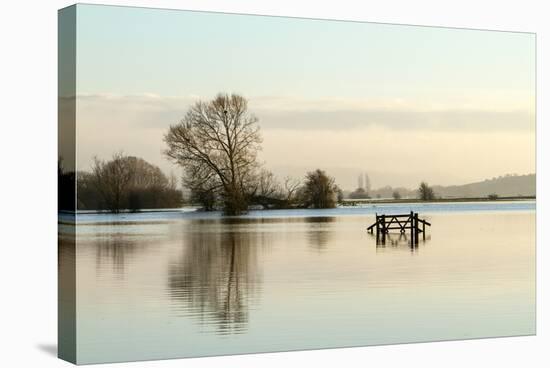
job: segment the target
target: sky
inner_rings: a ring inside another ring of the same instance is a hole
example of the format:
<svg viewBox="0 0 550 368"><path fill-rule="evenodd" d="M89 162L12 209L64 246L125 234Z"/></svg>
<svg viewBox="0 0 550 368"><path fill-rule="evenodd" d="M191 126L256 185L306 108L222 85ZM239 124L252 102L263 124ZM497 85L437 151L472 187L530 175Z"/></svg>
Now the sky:
<svg viewBox="0 0 550 368"><path fill-rule="evenodd" d="M107 158L119 151L142 157L167 172L181 170L164 158L162 137L171 124L176 124L195 101L212 99L218 92L237 93L249 99L249 110L259 118L263 142L260 158L265 166L279 176L303 177L306 171L323 168L345 189L355 189L359 173L368 172L374 188L386 185L416 187L421 180L444 185L465 183L510 173L535 173L535 34L287 18L91 5L77 5L77 163L80 170L89 169L93 157Z"/></svg>

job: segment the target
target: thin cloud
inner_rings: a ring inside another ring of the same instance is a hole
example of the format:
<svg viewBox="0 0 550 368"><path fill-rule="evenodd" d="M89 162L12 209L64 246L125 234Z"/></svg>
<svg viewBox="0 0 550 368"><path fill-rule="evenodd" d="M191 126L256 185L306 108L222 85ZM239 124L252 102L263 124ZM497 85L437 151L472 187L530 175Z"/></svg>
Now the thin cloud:
<svg viewBox="0 0 550 368"><path fill-rule="evenodd" d="M397 98L389 99L356 99L334 98L307 99L289 96L261 96L249 98L250 110L257 115L263 128L280 128L301 130L324 129L343 130L379 126L391 129L429 131L501 131L534 130L535 124L534 114L527 108L504 109L484 108L476 106L448 106L409 101ZM101 114L107 112L119 116L127 115L127 122L134 126L148 128L163 127L178 122L195 101L209 99L195 95L185 96L161 96L148 93L137 95L92 94L78 96L79 110L83 114Z"/></svg>
<svg viewBox="0 0 550 368"><path fill-rule="evenodd" d="M249 97L251 111L259 117L264 142L261 157L268 168L273 168L279 174L292 175L307 168L315 168L320 165L343 170L333 170L338 181L346 188L353 188L356 178L354 172L370 171L378 185L386 184L411 186L421 179L443 184L471 181L510 172L534 172L534 117L527 110L505 111L470 108L425 109L422 105L403 100L352 100L335 98L317 99L302 99L285 96ZM170 125L178 122L192 104L199 100L206 100L212 96L180 96L92 94L77 97L78 168L88 170L94 156L106 158L121 150L129 154L139 156L160 167L166 172L179 170L163 156L163 137ZM287 147L301 147L299 155ZM301 170L292 170L293 165Z"/></svg>

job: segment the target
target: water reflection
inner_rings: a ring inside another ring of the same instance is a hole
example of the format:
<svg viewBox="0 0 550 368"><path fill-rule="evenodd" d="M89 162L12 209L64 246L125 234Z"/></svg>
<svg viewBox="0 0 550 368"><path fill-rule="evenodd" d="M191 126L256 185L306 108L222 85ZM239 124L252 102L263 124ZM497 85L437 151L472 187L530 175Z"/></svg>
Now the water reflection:
<svg viewBox="0 0 550 368"><path fill-rule="evenodd" d="M431 239L431 235L428 235L417 237L414 242L412 242L409 234L405 233L390 233L379 235L369 233L368 235L372 238L376 238L376 248L379 249L391 248L396 249L405 249L414 252L418 250L420 245L424 245Z"/></svg>
<svg viewBox="0 0 550 368"><path fill-rule="evenodd" d="M113 233L111 234L101 235L92 240L93 242L95 250L96 268L98 274L105 263L112 266L112 268L118 278L124 278L126 264L131 263L131 259L137 251L145 246L145 238L124 233Z"/></svg>
<svg viewBox="0 0 550 368"><path fill-rule="evenodd" d="M526 334L535 332L535 213L459 213L434 216L438 223L416 249L409 248L410 234L388 234L385 244L376 244L375 237L366 237L365 225L371 221L362 216L222 219L199 220L186 218L174 219L170 213L163 224L149 222L159 214L141 214L145 223L126 225L91 224L78 227L76 253L74 241L60 245L60 290L75 290L75 277L79 288L78 302L59 300L62 313L71 313L78 322L78 335L66 343L79 342L79 359L86 363L183 356L197 356L294 349L383 344L389 343ZM60 326L60 331L77 331L74 325ZM462 228L469 228L468 241L464 241ZM97 215L98 222L103 223L104 215Z"/></svg>
<svg viewBox="0 0 550 368"><path fill-rule="evenodd" d="M246 331L249 315L249 309L259 293L261 278L258 268L258 248L266 239L251 231L237 231L228 226L212 232L212 222L196 222L183 232L184 241L183 252L176 262L170 265L168 272L168 281L169 293L177 308L178 313L195 317L205 329L214 328L216 333L221 334L241 333Z"/></svg>
<svg viewBox="0 0 550 368"><path fill-rule="evenodd" d="M70 359L76 359L76 350L74 342L76 339L76 320L77 316L76 309L76 257L75 226L68 226L59 232L58 243L58 330L59 334L58 345L58 351L63 353L65 358Z"/></svg>
<svg viewBox="0 0 550 368"><path fill-rule="evenodd" d="M302 220L308 224L307 233L310 247L318 251L323 251L327 248L327 244L328 244L333 234L332 234L334 230L331 228L330 224L336 221L336 217L307 217Z"/></svg>

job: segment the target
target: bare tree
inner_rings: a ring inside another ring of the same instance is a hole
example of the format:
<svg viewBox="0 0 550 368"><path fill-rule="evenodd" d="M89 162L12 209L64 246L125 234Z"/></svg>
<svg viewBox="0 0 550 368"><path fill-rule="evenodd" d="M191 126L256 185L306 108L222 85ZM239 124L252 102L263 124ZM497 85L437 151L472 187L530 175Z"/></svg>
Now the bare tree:
<svg viewBox="0 0 550 368"><path fill-rule="evenodd" d="M179 207L182 203L182 193L176 187L175 178L170 179L156 166L151 164L140 158L130 156L126 156L122 153L116 153L109 162L95 158L92 168L92 173L80 172L78 176L78 198L79 208L88 209L107 209L116 214L125 208L136 211L142 208L156 208Z"/></svg>
<svg viewBox="0 0 550 368"><path fill-rule="evenodd" d="M184 177L183 178L183 185L190 189L190 199L192 203L201 205L202 210L209 211L214 211L219 201L219 199L222 187L218 182L216 177L211 170L203 165L191 165L186 168Z"/></svg>
<svg viewBox="0 0 550 368"><path fill-rule="evenodd" d="M336 202L338 189L334 179L326 174L323 170L318 169L314 171L307 173L304 194L305 204L310 207L317 208L332 208L336 206Z"/></svg>
<svg viewBox="0 0 550 368"><path fill-rule="evenodd" d="M122 205L123 197L133 177L133 173L130 167L124 159L124 153L120 152L113 155L112 160L107 162L99 159L95 157L92 169L97 189L102 197L106 206L111 212L118 213L123 207Z"/></svg>
<svg viewBox="0 0 550 368"><path fill-rule="evenodd" d="M217 197L216 192L212 190L207 187L193 187L191 191L190 199L192 203L197 203L202 206L202 210L207 211L211 211L215 210L216 206Z"/></svg>
<svg viewBox="0 0 550 368"><path fill-rule="evenodd" d="M425 182L421 182L418 190L419 198L424 201L432 200L435 199L435 194L432 188Z"/></svg>
<svg viewBox="0 0 550 368"><path fill-rule="evenodd" d="M301 185L300 181L294 178L288 176L284 178L283 186L284 190L284 197L287 203L292 203L295 199L296 194Z"/></svg>
<svg viewBox="0 0 550 368"><path fill-rule="evenodd" d="M132 156L126 156L122 158L131 172L131 186L141 188L152 188L169 187L169 180L159 167L155 166L140 158Z"/></svg>
<svg viewBox="0 0 550 368"><path fill-rule="evenodd" d="M176 175L171 171L169 176L168 179L168 187L173 190L176 190L178 185L178 180Z"/></svg>
<svg viewBox="0 0 550 368"><path fill-rule="evenodd" d="M342 203L344 200L344 193L342 189L339 186L335 185L335 188L337 196L337 201L338 203Z"/></svg>
<svg viewBox="0 0 550 368"><path fill-rule="evenodd" d="M170 127L164 138L168 148L165 152L166 156L184 168L188 174L187 186L198 188L208 182L214 184L213 190L219 190L223 199L225 213L229 215L235 215L246 211L248 206L246 193L253 184L254 174L258 166L256 158L257 152L260 148L261 139L256 117L248 112L246 99L239 95L218 94L212 101L205 102L199 101L190 108L180 123Z"/></svg>
<svg viewBox="0 0 550 368"><path fill-rule="evenodd" d="M280 201L281 193L281 188L273 173L265 169L261 169L258 173L254 182L254 186L253 190L250 194L254 201L260 204L265 208L266 208L275 201Z"/></svg>

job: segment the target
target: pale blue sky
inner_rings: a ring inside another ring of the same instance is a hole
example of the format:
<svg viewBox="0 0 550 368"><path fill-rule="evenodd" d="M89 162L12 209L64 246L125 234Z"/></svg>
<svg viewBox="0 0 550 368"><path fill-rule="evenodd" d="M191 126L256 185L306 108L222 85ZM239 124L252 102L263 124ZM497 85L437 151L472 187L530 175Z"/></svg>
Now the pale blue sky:
<svg viewBox="0 0 550 368"><path fill-rule="evenodd" d="M369 171L374 186L391 185L415 186L421 179L436 184L458 184L510 173L530 173L535 171L535 34L272 17L78 4L77 22L78 166L88 168L93 156L107 157L119 150L142 157L168 171L175 168L162 156L162 137L169 125L177 122L196 99L209 99L219 92L237 92L250 100L249 108L259 117L264 142L261 160L278 175L299 175L322 164L346 188L353 188L358 173ZM300 147L299 155L288 147Z"/></svg>
<svg viewBox="0 0 550 368"><path fill-rule="evenodd" d="M155 93L161 95L210 95L221 90L236 91L251 95L281 95L358 97L403 96L436 93L451 88L469 90L515 89L530 92L534 86L534 35L529 34L374 24L353 22L311 20L275 17L253 16L109 6L78 5L78 88L81 93L107 92L125 94Z"/></svg>

